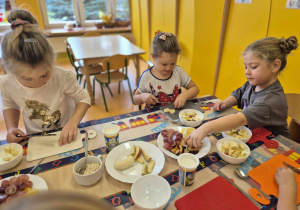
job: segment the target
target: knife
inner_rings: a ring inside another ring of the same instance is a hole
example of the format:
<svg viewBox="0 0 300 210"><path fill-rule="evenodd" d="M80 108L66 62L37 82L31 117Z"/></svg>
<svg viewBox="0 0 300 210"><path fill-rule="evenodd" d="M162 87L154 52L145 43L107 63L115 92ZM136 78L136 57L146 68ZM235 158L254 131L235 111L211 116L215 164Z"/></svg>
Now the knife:
<svg viewBox="0 0 300 210"><path fill-rule="evenodd" d="M295 173L300 174L300 170L293 166L285 162L283 162L284 165L289 168L293 170Z"/></svg>
<svg viewBox="0 0 300 210"><path fill-rule="evenodd" d="M32 169L29 173L30 174L32 174L37 167L43 162L44 158L42 158Z"/></svg>
<svg viewBox="0 0 300 210"><path fill-rule="evenodd" d="M30 135L26 135L26 137L30 138L33 137L41 137L52 136L56 136L56 134L52 134L50 133L48 134L43 134L34 136ZM25 136L17 135L17 137L25 137Z"/></svg>
<svg viewBox="0 0 300 210"><path fill-rule="evenodd" d="M246 193L232 181L224 174L218 169L216 171L218 175L222 177L232 185L238 190L251 201L260 209L264 208L263 207L263 206L259 204L256 200Z"/></svg>

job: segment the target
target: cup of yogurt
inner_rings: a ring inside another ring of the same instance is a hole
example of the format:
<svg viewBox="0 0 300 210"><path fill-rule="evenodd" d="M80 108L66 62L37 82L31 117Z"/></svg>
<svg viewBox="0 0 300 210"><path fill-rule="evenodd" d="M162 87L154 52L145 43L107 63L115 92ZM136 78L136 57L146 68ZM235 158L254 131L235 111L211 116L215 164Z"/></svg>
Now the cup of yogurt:
<svg viewBox="0 0 300 210"><path fill-rule="evenodd" d="M119 133L120 127L118 125L112 124L108 124L110 125L107 125L102 128L102 132L104 135L105 141L107 148L108 151L110 151L115 147L119 145Z"/></svg>
<svg viewBox="0 0 300 210"><path fill-rule="evenodd" d="M179 179L180 183L184 186L189 186L193 184L194 183L194 179L196 174L196 170L199 164L199 159L194 155L190 153L184 153L180 155L179 155L178 159L179 167Z"/></svg>

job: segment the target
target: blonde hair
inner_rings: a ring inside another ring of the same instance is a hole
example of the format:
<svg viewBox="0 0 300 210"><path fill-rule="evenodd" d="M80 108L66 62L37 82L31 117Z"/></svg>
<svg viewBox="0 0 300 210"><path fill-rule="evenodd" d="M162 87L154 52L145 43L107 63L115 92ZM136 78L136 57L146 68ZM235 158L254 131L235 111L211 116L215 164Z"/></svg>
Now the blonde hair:
<svg viewBox="0 0 300 210"><path fill-rule="evenodd" d="M25 10L17 9L10 12L7 17L8 22L12 24L17 18L27 23L14 26L14 29L8 31L4 36L2 40L1 46L3 63L5 67L9 71L13 73L19 73L21 64L25 64L29 65L34 68L39 65L44 64L50 67L52 67L54 60L54 53L52 48L49 42L39 29L37 21L32 14Z"/></svg>
<svg viewBox="0 0 300 210"><path fill-rule="evenodd" d="M281 62L281 66L279 70L280 71L282 71L285 67L287 63L287 55L291 53L291 51L296 49L298 46L297 38L294 36L292 36L286 39L284 38L279 39L274 37L269 37L261 39L249 45L246 49L243 54L244 55L250 52L255 56L265 60L266 61L271 64L272 63L278 58Z"/></svg>
<svg viewBox="0 0 300 210"><path fill-rule="evenodd" d="M167 53L175 54L179 54L181 51L177 39L175 35L171 33L162 32L160 33L159 33L154 37L152 45L153 51L153 56L158 57L164 52ZM172 36L169 36L167 35L165 40L164 40L159 37L166 34L170 34Z"/></svg>

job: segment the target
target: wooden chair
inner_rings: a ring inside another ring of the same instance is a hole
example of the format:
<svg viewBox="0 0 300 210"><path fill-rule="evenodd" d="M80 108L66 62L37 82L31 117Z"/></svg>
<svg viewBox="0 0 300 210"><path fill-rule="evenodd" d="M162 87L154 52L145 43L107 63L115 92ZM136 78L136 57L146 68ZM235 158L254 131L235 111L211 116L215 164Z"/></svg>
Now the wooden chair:
<svg viewBox="0 0 300 210"><path fill-rule="evenodd" d="M82 36L86 37L97 36L101 36L101 34L99 32L95 31L89 31L91 32L87 32Z"/></svg>
<svg viewBox="0 0 300 210"><path fill-rule="evenodd" d="M105 85L109 85L110 83L119 82L119 88L118 92L120 93L120 82L124 80L127 80L130 94L132 102L133 104L133 97L132 93L129 79L127 75L128 73L128 65L129 59L127 56L123 55L115 55L105 59L103 62L103 69L105 72L101 74L94 75L93 84L93 90L95 93L95 82L96 80L99 84L101 89L104 102L106 110L107 113L108 111L105 96L103 89L104 84ZM122 72L119 71L119 69L122 69ZM112 71L110 70L114 70L117 69L116 71Z"/></svg>
<svg viewBox="0 0 300 210"><path fill-rule="evenodd" d="M66 49L71 65L74 67L76 73L76 77L79 84L81 84L82 77L85 75L84 72L84 66L82 61L80 61L76 60L73 54L73 52L68 42L65 39ZM89 71L90 75L94 75L102 73L103 71L102 65L96 64L98 65L89 65ZM112 97L113 97L113 95L111 90L108 85L107 87ZM83 87L85 88L86 84L86 80L85 78Z"/></svg>
<svg viewBox="0 0 300 210"><path fill-rule="evenodd" d="M300 94L291 93L287 93L289 94L286 94L286 97L288 105L288 115L291 119L289 123L288 127L290 131L291 137L292 140L298 143L300 143L300 109L299 111L300 103Z"/></svg>

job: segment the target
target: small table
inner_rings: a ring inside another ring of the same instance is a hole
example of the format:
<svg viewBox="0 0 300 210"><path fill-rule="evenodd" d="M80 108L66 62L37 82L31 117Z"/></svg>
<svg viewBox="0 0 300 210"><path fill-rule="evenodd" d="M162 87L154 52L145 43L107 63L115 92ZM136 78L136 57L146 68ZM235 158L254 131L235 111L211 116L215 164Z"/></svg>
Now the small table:
<svg viewBox="0 0 300 210"><path fill-rule="evenodd" d="M119 35L101 35L103 36L91 37L69 37L67 40L71 47L75 56L76 60L83 60L84 62L85 75L87 84L87 89L92 101L92 105L94 102L94 97L90 81L89 74L88 65L102 62L106 58L118 54L127 55L131 58L136 59L136 83L137 85L140 75L140 55L145 53L145 51L130 42L125 38Z"/></svg>

